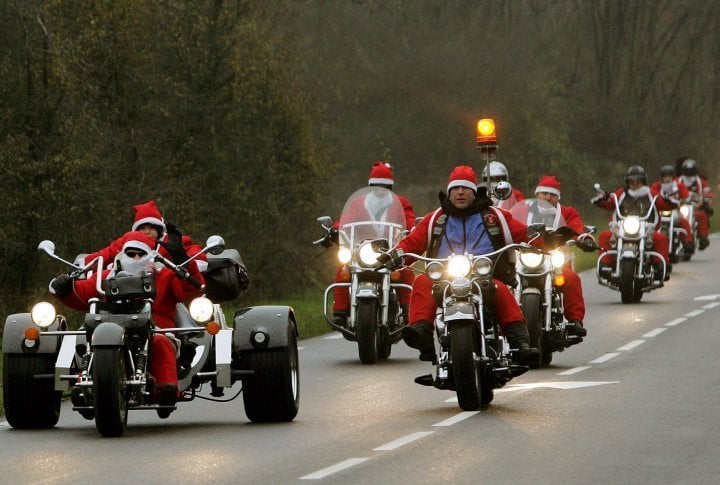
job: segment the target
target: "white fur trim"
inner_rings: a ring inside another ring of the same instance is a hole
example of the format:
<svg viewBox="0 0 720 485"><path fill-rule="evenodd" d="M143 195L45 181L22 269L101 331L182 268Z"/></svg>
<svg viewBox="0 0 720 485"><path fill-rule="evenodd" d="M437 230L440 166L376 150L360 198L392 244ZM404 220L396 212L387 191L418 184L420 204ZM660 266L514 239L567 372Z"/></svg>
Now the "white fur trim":
<svg viewBox="0 0 720 485"><path fill-rule="evenodd" d="M151 224L156 226L160 226L163 228L163 232L167 229L163 221L154 217L146 217L135 222L132 226L132 230L135 231L139 227L144 224Z"/></svg>
<svg viewBox="0 0 720 485"><path fill-rule="evenodd" d="M472 190L477 193L477 185L471 181L462 179L450 181L447 187L448 194L452 188L457 187L464 187Z"/></svg>
<svg viewBox="0 0 720 485"><path fill-rule="evenodd" d="M128 240L123 244L122 251L123 252L128 248L134 248L142 250L149 254L154 250L148 246L148 245L140 241L132 240Z"/></svg>
<svg viewBox="0 0 720 485"><path fill-rule="evenodd" d="M370 178L368 181L368 185L386 185L392 186L394 185L394 181L393 179L383 178Z"/></svg>
<svg viewBox="0 0 720 485"><path fill-rule="evenodd" d="M538 186L535 190L535 194L537 194L540 192L544 192L556 195L559 197L561 194L559 190L553 187L545 186Z"/></svg>

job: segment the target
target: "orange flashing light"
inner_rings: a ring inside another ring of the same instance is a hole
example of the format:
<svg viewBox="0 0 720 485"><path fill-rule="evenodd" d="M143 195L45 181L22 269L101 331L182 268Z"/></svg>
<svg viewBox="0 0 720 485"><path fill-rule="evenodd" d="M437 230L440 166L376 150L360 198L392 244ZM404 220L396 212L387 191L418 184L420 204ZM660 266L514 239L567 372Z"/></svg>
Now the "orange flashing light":
<svg viewBox="0 0 720 485"><path fill-rule="evenodd" d="M497 144L497 140L496 129L494 120L489 118L478 120L477 125L477 134L476 143L479 145L493 145Z"/></svg>
<svg viewBox="0 0 720 485"><path fill-rule="evenodd" d="M560 274L554 276L553 281L553 285L557 287L561 287L564 286L566 281L564 275Z"/></svg>
<svg viewBox="0 0 720 485"><path fill-rule="evenodd" d="M207 323L206 328L207 333L211 335L217 335L221 329L220 324L219 324L215 321L211 321Z"/></svg>
<svg viewBox="0 0 720 485"><path fill-rule="evenodd" d="M391 282L395 282L395 283L401 280L402 275L400 271L395 271L391 272Z"/></svg>
<svg viewBox="0 0 720 485"><path fill-rule="evenodd" d="M29 327L24 330L25 339L30 340L36 341L39 340L39 331L37 328L33 327Z"/></svg>

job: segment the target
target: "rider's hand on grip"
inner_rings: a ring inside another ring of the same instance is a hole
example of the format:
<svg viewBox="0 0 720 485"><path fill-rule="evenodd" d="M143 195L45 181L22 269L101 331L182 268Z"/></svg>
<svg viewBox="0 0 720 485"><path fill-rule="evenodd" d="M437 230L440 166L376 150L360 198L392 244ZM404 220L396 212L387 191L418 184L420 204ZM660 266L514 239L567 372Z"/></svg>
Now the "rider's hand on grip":
<svg viewBox="0 0 720 485"><path fill-rule="evenodd" d="M576 244L583 252L595 252L598 248L594 240L591 235L587 234L578 237Z"/></svg>
<svg viewBox="0 0 720 485"><path fill-rule="evenodd" d="M338 244L339 236L338 229L334 227L331 227L329 231L329 241L333 244Z"/></svg>
<svg viewBox="0 0 720 485"><path fill-rule="evenodd" d="M393 270L403 266L403 251L398 249L394 249L386 253L381 254L378 258L376 263L374 267L375 269L386 268L390 270Z"/></svg>
<svg viewBox="0 0 720 485"><path fill-rule="evenodd" d="M64 297L68 295L72 292L73 288L73 278L68 275L60 275L52 280L50 284L51 288L58 297Z"/></svg>
<svg viewBox="0 0 720 485"><path fill-rule="evenodd" d="M182 234L176 226L172 224L167 224L167 241L160 243L169 251L173 263L178 264L182 263L188 259L190 259L182 243Z"/></svg>
<svg viewBox="0 0 720 485"><path fill-rule="evenodd" d="M591 203L596 204L605 201L609 198L610 194L610 193L606 191L598 194L590 200Z"/></svg>

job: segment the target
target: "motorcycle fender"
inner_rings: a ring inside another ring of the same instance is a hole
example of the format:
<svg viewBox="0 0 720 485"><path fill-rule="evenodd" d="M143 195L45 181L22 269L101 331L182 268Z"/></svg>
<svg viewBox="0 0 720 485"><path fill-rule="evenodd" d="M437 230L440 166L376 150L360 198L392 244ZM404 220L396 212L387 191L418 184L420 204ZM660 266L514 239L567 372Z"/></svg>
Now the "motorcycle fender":
<svg viewBox="0 0 720 485"><path fill-rule="evenodd" d="M3 332L2 351L4 354L13 353L33 353L52 354L56 353L60 342L60 338L56 336L52 336L42 337L42 331L40 340L29 346L26 344L25 333L25 329L31 327L38 328L32 321L29 313L22 313L20 314L11 314L6 319ZM57 331L61 329L58 319L46 329L49 331Z"/></svg>
<svg viewBox="0 0 720 485"><path fill-rule="evenodd" d="M461 320L465 321L470 320L475 320L475 314L473 305L468 302L457 302L452 305L445 308L444 319L446 323L457 320Z"/></svg>
<svg viewBox="0 0 720 485"><path fill-rule="evenodd" d="M125 329L119 325L111 322L103 322L92 332L91 345L92 347L103 346L122 346L124 343Z"/></svg>
<svg viewBox="0 0 720 485"><path fill-rule="evenodd" d="M356 299L378 299L378 289L376 285L371 283L361 283L358 287L356 295Z"/></svg>
<svg viewBox="0 0 720 485"><path fill-rule="evenodd" d="M287 333L288 325L293 325L296 335L298 335L296 321L293 309L288 306L272 306L268 305L242 308L236 311L234 317L234 325L232 343L232 352L239 352L247 350L284 347L288 345ZM266 334L266 339L262 347L252 344L252 335L260 331Z"/></svg>
<svg viewBox="0 0 720 485"><path fill-rule="evenodd" d="M76 355L76 349L77 345L85 343L85 336L73 335L66 335L63 339L57 357L55 367L55 391L69 391L69 381L62 379L62 376L70 375L71 368Z"/></svg>
<svg viewBox="0 0 720 485"><path fill-rule="evenodd" d="M620 259L634 259L636 258L635 253L634 251L623 251L620 257Z"/></svg>
<svg viewBox="0 0 720 485"><path fill-rule="evenodd" d="M541 293L540 289L533 287L527 287L523 289L522 294L541 294Z"/></svg>

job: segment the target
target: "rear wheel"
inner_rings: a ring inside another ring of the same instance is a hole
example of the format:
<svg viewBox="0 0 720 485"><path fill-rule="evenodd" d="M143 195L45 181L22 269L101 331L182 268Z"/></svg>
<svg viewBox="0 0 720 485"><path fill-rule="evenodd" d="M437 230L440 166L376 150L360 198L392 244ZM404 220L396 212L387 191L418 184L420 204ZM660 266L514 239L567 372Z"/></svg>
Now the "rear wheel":
<svg viewBox="0 0 720 485"><path fill-rule="evenodd" d="M49 376L54 375L54 354L4 354L3 371L3 397L5 416L9 424L15 428L50 428L56 425L59 419L60 412L61 392L54 390L54 378L36 379L36 375L41 375Z"/></svg>
<svg viewBox="0 0 720 485"><path fill-rule="evenodd" d="M288 346L266 350L253 350L242 355L242 368L254 371L253 375L243 379L243 398L246 416L253 422L275 422L290 421L294 419L299 409L299 367L296 332L293 324L288 321L287 332Z"/></svg>
<svg viewBox="0 0 720 485"><path fill-rule="evenodd" d="M485 382L477 361L477 330L474 321L454 322L450 332L450 351L452 362L453 378L460 408L467 411L477 410L483 404L489 404L492 398L486 402L482 402L488 399L487 393L483 393L483 385L490 385L489 381ZM482 394L486 399L481 399Z"/></svg>
<svg viewBox="0 0 720 485"><path fill-rule="evenodd" d="M104 436L110 437L123 435L126 428L128 412L128 405L125 385L126 371L126 365L122 347L108 347L104 348L96 348L93 353L92 363L93 391L96 429Z"/></svg>
<svg viewBox="0 0 720 485"><path fill-rule="evenodd" d="M525 317L529 335L530 342L530 346L538 349L543 356L542 360L544 365L548 365L552 357L552 349L546 348L544 340L542 310L542 295L535 293L525 293L521 295L521 305L522 311ZM546 361L546 354L550 354L550 360ZM530 365L531 368L537 368L538 364Z"/></svg>
<svg viewBox="0 0 720 485"><path fill-rule="evenodd" d="M363 364L375 364L378 358L379 337L377 329L378 317L378 304L376 299L363 299L358 301L357 310L357 338L359 357Z"/></svg>

